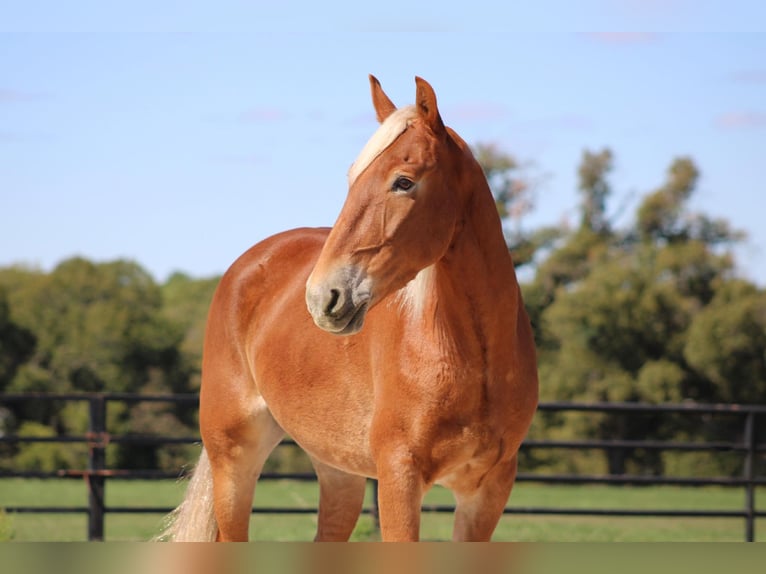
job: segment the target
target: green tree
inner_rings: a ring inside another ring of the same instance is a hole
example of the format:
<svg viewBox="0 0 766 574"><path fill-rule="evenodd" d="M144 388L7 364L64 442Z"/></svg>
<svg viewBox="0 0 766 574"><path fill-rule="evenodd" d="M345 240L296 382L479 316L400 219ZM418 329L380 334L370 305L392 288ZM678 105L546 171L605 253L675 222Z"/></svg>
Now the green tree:
<svg viewBox="0 0 766 574"><path fill-rule="evenodd" d="M712 383L710 401L749 403L763 403L766 398L766 292L742 280L733 280L722 284L709 304L694 316L683 350L684 357L691 368Z"/></svg>
<svg viewBox="0 0 766 574"><path fill-rule="evenodd" d="M194 279L182 273L175 273L161 286L163 299L162 316L177 330L183 335L178 348L184 362L187 366L190 378L188 384L190 389L198 389L200 384L201 362L204 333L209 305L220 278L216 277L201 279Z"/></svg>
<svg viewBox="0 0 766 574"><path fill-rule="evenodd" d="M562 240L539 267L535 280L537 289L542 291L542 302L547 305L553 302L556 292L559 288L576 283L585 277L592 267L605 259L607 250L614 238L606 213L607 200L612 191L607 177L612 168L613 157L611 151L607 148L596 154L585 149L578 169L581 219L579 226L572 232L564 236Z"/></svg>
<svg viewBox="0 0 766 574"><path fill-rule="evenodd" d="M578 170L579 180L579 189L582 195L581 204L581 228L586 228L595 233L606 233L610 227L606 214L607 201L611 191L611 187L608 181L607 177L613 166L613 157L610 149L606 148L596 154L588 150L584 150L580 166Z"/></svg>
<svg viewBox="0 0 766 574"><path fill-rule="evenodd" d="M176 346L181 336L159 317L162 301L160 289L149 275L135 263L125 261L97 264L76 257L62 263L41 281L34 282L23 298L18 297L14 309L25 327L37 335L37 345L32 364L49 373L59 390L110 391L136 391L149 381L151 369L160 369L167 375L166 386L173 389L172 377L177 357ZM24 378L18 379L13 384L17 390L24 390Z"/></svg>
<svg viewBox="0 0 766 574"><path fill-rule="evenodd" d="M555 300L558 293L563 292L586 277L592 268L608 258L610 244L615 240L606 216L607 200L611 192L608 175L612 167L612 152L607 148L597 153L584 150L578 170L581 220L576 229L558 229L548 235L551 240L546 245L546 257L538 263L533 280L522 286L526 307L533 325L541 364L548 362L548 352L558 350L557 340L549 331L544 312Z"/></svg>
<svg viewBox="0 0 766 574"><path fill-rule="evenodd" d="M580 172L582 222L540 266L532 283L524 288L535 320L540 353L541 396L545 400L676 402L687 398L702 401L732 400L751 401L764 398L763 375L764 323L761 319L764 295L753 286L739 287L733 276L733 257L725 248L742 237L725 223L689 211L688 205L700 172L687 157L672 162L666 182L639 204L633 226L622 230L613 229L605 216L610 191L605 179L613 158L606 150L600 154L584 154ZM629 418L613 415L592 415L576 417L544 417L545 430L598 438L670 438L691 431L676 424L646 417ZM666 460L649 452L614 449L607 452L607 469L613 473L632 471L661 473ZM748 381L745 387L753 392L732 393L731 380ZM725 332L730 335L726 342L719 343Z"/></svg>
<svg viewBox="0 0 766 574"><path fill-rule="evenodd" d="M93 263L80 257L63 261L50 273L6 269L0 275L0 284L7 288L11 319L35 337L36 344L27 361L19 366L7 387L11 391L118 391L164 393L188 390L191 368L184 358L180 347L185 335L184 327L165 316L162 288L136 263L121 260L105 263ZM13 419L20 428L44 428L56 433L80 433L85 430L86 418L74 407L29 402L14 408ZM145 416L140 408L110 408L110 427L117 432L143 433L158 429L159 420L163 429L185 429L184 422L189 422L170 405L154 405L154 418ZM125 467L133 467L141 461L152 460L153 464L170 463L167 453L174 449L125 444L113 449L111 457ZM26 463L55 450L39 448L18 453ZM69 458L59 457L44 464L67 464Z"/></svg>
<svg viewBox="0 0 766 574"><path fill-rule="evenodd" d="M552 227L545 227L535 230L527 230L522 227L522 220L534 208L534 195L536 183L529 173L529 166L522 165L513 156L494 144L479 143L473 147L474 155L482 168L495 198L496 205L503 224L507 243L517 268L532 263L535 257L540 251L550 247L560 234L559 229Z"/></svg>
<svg viewBox="0 0 766 574"><path fill-rule="evenodd" d="M63 468L84 468L86 464L87 447L78 443L77 445L41 442L24 444L18 447L18 452L12 460L13 468L19 470L28 470L50 472ZM48 438L56 436L56 430L50 427L33 421L26 421L18 430L18 434L25 437Z"/></svg>
<svg viewBox="0 0 766 574"><path fill-rule="evenodd" d="M11 318L6 290L0 285L0 390L1 392L15 375L18 368L31 356L35 346L35 337L30 331L16 324Z"/></svg>

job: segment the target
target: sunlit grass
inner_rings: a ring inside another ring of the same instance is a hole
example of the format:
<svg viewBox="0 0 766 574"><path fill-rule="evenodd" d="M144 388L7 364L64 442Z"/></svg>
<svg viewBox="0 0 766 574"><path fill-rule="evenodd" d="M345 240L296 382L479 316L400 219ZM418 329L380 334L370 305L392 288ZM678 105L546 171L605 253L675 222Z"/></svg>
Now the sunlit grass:
<svg viewBox="0 0 766 574"><path fill-rule="evenodd" d="M502 517L495 534L496 541L744 541L744 519L735 518L601 517L512 514ZM508 506L519 508L535 507L741 510L744 505L744 490L718 487L690 488L667 486L646 487L545 485L518 483ZM83 541L87 535L87 517L83 514L0 514L0 537L17 541ZM84 482L77 480L48 480L1 479L0 484L0 508L15 506L87 506L87 489ZM186 485L172 481L129 481L111 480L106 486L106 503L108 507L174 507L180 502ZM255 540L307 541L312 539L316 528L316 514L277 515L255 513L251 521L251 538ZM315 508L318 501L317 484L286 481L262 481L256 489L255 508L273 507ZM160 531L164 517L159 514L107 514L105 521L105 538L111 541L148 540ZM422 518L422 539L443 540L451 538L452 518L449 514L426 514ZM354 535L355 540L378 540L371 517L361 516ZM426 496L425 504L453 504L452 494L437 487ZM766 520L761 519L756 526L757 540L765 540ZM766 489L759 489L758 495L762 501ZM369 488L366 505L371 506Z"/></svg>

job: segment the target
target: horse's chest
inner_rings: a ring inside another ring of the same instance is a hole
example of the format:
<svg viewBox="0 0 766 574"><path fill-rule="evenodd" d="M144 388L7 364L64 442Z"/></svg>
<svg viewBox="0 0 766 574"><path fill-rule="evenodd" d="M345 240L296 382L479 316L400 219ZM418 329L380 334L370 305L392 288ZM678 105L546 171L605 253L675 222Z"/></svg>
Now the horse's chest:
<svg viewBox="0 0 766 574"><path fill-rule="evenodd" d="M377 397L383 404L378 404L380 416L373 423L373 440L380 440L387 443L398 442L414 453L422 465L425 481L449 485L459 481L478 482L494 465L508 457L505 418L501 412L506 402L489 391L490 381L485 374L463 370L456 373L447 368L440 373L442 377L427 382L402 381L388 392Z"/></svg>
<svg viewBox="0 0 766 574"><path fill-rule="evenodd" d="M426 477L429 481L455 489L460 490L477 486L489 470L504 458L505 452L504 440L483 423L477 425L465 427L461 433L457 434L435 441L431 453L431 476Z"/></svg>

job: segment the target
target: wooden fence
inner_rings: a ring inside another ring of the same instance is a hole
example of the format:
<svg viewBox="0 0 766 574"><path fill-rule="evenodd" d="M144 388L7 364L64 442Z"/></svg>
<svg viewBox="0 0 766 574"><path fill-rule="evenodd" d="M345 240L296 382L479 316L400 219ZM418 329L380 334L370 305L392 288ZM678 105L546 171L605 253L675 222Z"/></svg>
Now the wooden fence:
<svg viewBox="0 0 766 574"><path fill-rule="evenodd" d="M611 403L579 404L553 402L540 404L539 412L585 412L618 413L627 417L636 415L734 417L741 421L741 441L692 442L641 440L526 440L521 449L578 449L670 451L703 451L732 452L742 457L742 476L684 477L629 475L587 475L519 473L517 482L573 484L677 485L691 487L715 485L744 490L744 504L742 510L688 509L625 509L541 507L509 507L504 511L508 514L687 517L741 518L744 522L744 540L754 541L756 518L766 517L766 511L756 508L756 487L766 485L766 476L757 474L756 463L766 452L766 444L758 441L757 425L766 415L766 405L702 404L689 403L658 405L631 403ZM85 469L50 472L0 470L0 478L15 477L56 479L83 478L88 487L88 505L79 507L53 506L7 506L4 510L9 513L46 513L55 514L88 513L88 540L104 540L104 516L109 513L133 514L168 513L170 508L132 506L128 507L106 506L104 496L106 481L118 479L160 479L177 478L180 474L153 470L107 469L105 451L108 444L133 444L156 445L195 443L200 440L197 436L181 437L153 436L136 434L122 435L110 433L106 423L108 404L116 403L165 402L196 409L198 395L143 395L118 393L53 394L42 393L0 394L0 405L15 405L29 401L62 402L86 402L89 406L89 431L81 436L30 437L13 435L0 436L0 444L19 444L40 442L79 443L88 445L88 463ZM316 480L312 473L263 473L261 480L285 479L302 480ZM262 513L316 513L316 508L259 508L252 511ZM424 505L423 512L453 512L455 507L446 505ZM377 501L374 495L372 505L362 511L377 518Z"/></svg>

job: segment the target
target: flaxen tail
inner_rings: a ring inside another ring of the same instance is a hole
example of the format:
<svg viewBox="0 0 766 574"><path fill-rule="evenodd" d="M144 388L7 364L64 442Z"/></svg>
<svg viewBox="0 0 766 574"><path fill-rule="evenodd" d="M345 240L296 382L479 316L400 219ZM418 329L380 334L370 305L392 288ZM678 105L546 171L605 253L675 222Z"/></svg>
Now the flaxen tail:
<svg viewBox="0 0 766 574"><path fill-rule="evenodd" d="M164 531L154 539L159 541L200 542L215 541L218 529L214 514L212 474L208 457L205 449L203 448L200 458L194 470L182 502L168 517L168 524Z"/></svg>

